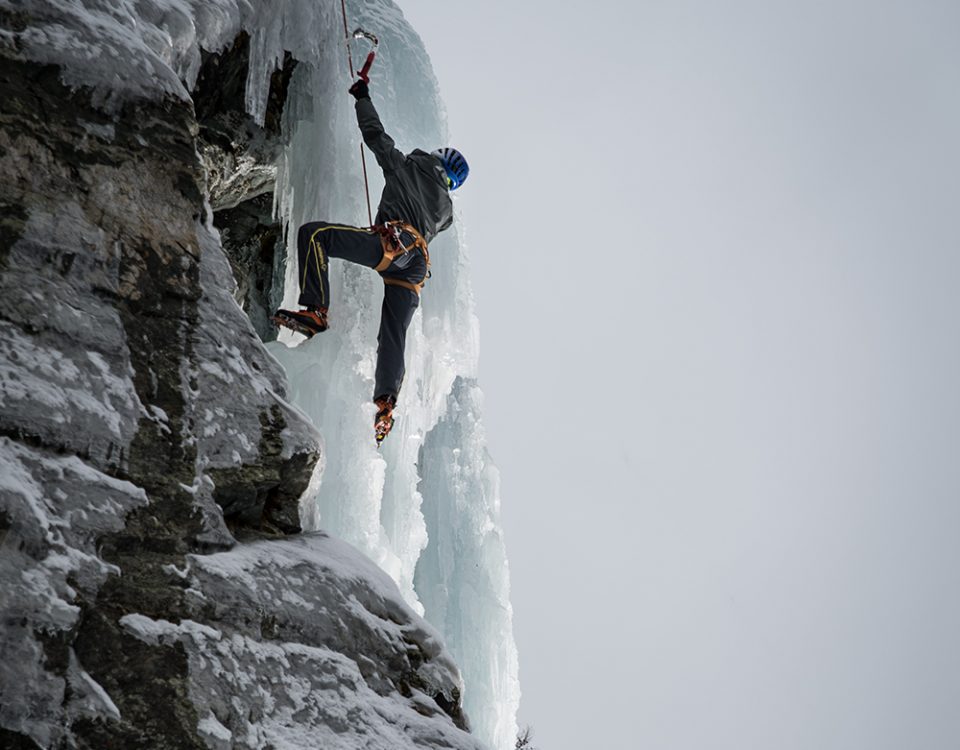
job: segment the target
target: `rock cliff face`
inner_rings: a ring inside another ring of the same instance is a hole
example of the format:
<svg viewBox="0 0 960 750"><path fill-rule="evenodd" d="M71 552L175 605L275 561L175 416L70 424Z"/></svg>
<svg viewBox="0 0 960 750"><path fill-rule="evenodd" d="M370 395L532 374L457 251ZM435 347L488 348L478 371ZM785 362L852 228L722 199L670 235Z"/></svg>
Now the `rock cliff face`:
<svg viewBox="0 0 960 750"><path fill-rule="evenodd" d="M198 145L207 180L211 209L237 283L236 300L243 306L262 341L276 340L277 331L268 318L280 305L282 293L282 263L285 247L282 229L273 213L273 197L277 173L276 163L286 142L281 129L282 116L291 77L298 62L287 51L279 69L272 72L263 125L258 125L245 109L245 92L249 71L250 36L242 30L231 45L217 53L205 53L192 94L199 128Z"/></svg>
<svg viewBox="0 0 960 750"><path fill-rule="evenodd" d="M272 188L271 169L291 59L274 76L263 127L239 113L229 100L249 42L241 34L218 56L203 59L193 101L167 94L113 98L99 88L76 85L60 66L41 62L31 53L40 40L72 29L53 4L35 3L29 8L0 1L0 348L0 746L33 748L374 747L473 747L459 703L460 677L433 630L406 606L389 578L349 547L322 534L290 536L300 531L299 500L322 456L320 437L302 414L286 402L284 376L235 298L251 311L268 304L254 294L272 286L257 275L279 232L261 203ZM216 224L231 238L229 262Z"/></svg>

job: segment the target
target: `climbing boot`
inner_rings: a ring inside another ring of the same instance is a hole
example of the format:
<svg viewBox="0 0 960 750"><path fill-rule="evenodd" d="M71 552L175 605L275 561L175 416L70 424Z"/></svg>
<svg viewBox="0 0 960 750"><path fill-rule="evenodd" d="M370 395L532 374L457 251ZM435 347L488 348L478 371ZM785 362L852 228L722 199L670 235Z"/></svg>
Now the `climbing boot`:
<svg viewBox="0 0 960 750"><path fill-rule="evenodd" d="M277 310L271 320L280 326L288 328L304 335L309 338L315 334L324 331L328 328L327 308L309 308L299 311Z"/></svg>
<svg viewBox="0 0 960 750"><path fill-rule="evenodd" d="M391 396L384 396L373 399L378 409L375 419L375 428L376 440L378 448L382 442L390 432L394 424L393 410L395 405L395 397Z"/></svg>

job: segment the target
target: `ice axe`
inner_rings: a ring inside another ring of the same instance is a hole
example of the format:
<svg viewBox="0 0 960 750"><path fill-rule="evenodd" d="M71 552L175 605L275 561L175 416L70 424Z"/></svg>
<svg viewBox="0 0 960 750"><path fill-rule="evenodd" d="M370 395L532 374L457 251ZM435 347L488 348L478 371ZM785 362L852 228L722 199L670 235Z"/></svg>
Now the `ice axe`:
<svg viewBox="0 0 960 750"><path fill-rule="evenodd" d="M351 36L351 39L367 39L372 45L372 49L368 54L362 68L357 73L360 79L369 84L369 72L375 58L378 45L378 38L370 32L358 27Z"/></svg>
<svg viewBox="0 0 960 750"><path fill-rule="evenodd" d="M353 74L352 52L350 43L352 39L365 38L372 44L372 48L368 55L364 64L358 74L365 84L369 83L369 71L375 58L378 41L376 36L358 27L353 33L352 37L348 32L348 27L345 0L341 0L341 6L343 18L343 25L347 48L349 71ZM369 225L373 226L373 221L369 191L365 154L361 143L360 151L366 197L368 219Z"/></svg>

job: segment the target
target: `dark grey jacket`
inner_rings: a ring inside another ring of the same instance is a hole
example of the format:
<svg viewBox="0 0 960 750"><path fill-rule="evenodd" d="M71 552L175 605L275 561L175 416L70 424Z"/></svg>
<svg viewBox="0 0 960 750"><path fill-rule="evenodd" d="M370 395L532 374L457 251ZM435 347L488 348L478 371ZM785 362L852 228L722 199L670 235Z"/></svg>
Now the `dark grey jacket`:
<svg viewBox="0 0 960 750"><path fill-rule="evenodd" d="M385 183L376 218L378 224L392 220L403 220L417 229L427 242L452 224L452 202L447 185L446 173L438 157L418 149L406 155L396 148L394 140L386 134L370 98L356 100L356 109L358 122L364 141L374 154L385 175Z"/></svg>

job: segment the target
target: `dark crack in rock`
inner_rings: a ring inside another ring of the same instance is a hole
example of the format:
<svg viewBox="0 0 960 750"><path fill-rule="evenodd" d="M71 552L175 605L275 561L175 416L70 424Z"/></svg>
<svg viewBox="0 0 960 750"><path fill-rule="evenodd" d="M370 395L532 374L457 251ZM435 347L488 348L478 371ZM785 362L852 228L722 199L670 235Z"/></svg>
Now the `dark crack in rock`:
<svg viewBox="0 0 960 750"><path fill-rule="evenodd" d="M237 285L236 299L247 314L260 337L264 342L275 340L278 332L276 326L268 319L281 304L285 254L283 231L273 215L273 196L261 195L244 201L235 207L216 212L214 222L220 232L222 243L229 259Z"/></svg>
<svg viewBox="0 0 960 750"><path fill-rule="evenodd" d="M285 145L281 128L288 87L297 62L286 52L281 68L272 73L264 123L261 128L245 110L245 95L250 53L250 36L242 31L230 46L218 53L205 53L192 95L199 127L198 144L206 173L215 226L220 230L222 245L229 259L237 285L235 296L263 341L275 340L277 331L268 318L279 305L282 292L284 241L282 229L273 212L273 191L275 186L278 160Z"/></svg>

